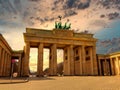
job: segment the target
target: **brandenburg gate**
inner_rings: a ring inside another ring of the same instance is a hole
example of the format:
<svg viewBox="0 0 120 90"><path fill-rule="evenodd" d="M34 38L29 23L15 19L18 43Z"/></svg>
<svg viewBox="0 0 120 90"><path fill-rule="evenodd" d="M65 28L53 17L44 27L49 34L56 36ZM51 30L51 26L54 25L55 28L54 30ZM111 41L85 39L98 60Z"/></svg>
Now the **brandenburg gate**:
<svg viewBox="0 0 120 90"><path fill-rule="evenodd" d="M93 34L83 33L75 33L74 31L70 30L61 30L56 29L50 30L44 30L40 29L26 28L26 32L24 34L25 47L24 48L24 54L23 67L22 65L23 71L23 76L25 76L29 75L29 64L30 52L30 48L33 47L38 48L38 57L37 70L37 74L38 76L42 76L43 74L43 54L44 54L43 50L44 48L48 48L49 50L49 75L57 75L57 49L63 49L64 56L63 63L63 74L66 75L98 75L97 63L96 56L96 44L97 38L96 40L93 36Z"/></svg>

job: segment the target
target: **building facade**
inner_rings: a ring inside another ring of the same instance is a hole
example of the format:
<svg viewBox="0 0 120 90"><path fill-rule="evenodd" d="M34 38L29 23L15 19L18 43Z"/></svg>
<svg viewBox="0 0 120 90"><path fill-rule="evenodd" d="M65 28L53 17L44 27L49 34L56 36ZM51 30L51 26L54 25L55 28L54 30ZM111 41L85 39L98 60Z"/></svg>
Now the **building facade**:
<svg viewBox="0 0 120 90"><path fill-rule="evenodd" d="M99 54L97 55L98 65L98 74L101 75L119 75L120 73L120 52L117 52L109 54L105 55L101 55Z"/></svg>
<svg viewBox="0 0 120 90"><path fill-rule="evenodd" d="M22 57L23 53L23 51L13 51L7 42L1 34L0 35L0 77L3 76L11 76L11 73L16 72L15 69L16 67L20 67L17 69L18 75L19 76L21 76L21 68L20 70L21 66L22 68L21 63L23 55ZM18 59L18 66L15 67L15 64L17 63L13 63L12 65L12 60L15 59L13 60Z"/></svg>
<svg viewBox="0 0 120 90"><path fill-rule="evenodd" d="M0 76L9 76L10 75L11 65L12 49L11 48L1 34L0 35Z"/></svg>

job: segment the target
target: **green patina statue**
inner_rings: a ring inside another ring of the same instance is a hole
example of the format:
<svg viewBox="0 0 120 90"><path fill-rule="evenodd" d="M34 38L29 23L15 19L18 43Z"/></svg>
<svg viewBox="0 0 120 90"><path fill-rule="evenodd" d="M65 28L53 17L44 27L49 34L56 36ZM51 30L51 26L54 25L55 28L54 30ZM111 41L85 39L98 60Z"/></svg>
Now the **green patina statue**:
<svg viewBox="0 0 120 90"><path fill-rule="evenodd" d="M71 23L68 24L69 21L69 18L63 27L61 21L62 16L58 16L58 17L60 21L59 22L56 21L55 23L55 29L65 29L65 30L69 30L71 28ZM68 24L68 25L67 24Z"/></svg>

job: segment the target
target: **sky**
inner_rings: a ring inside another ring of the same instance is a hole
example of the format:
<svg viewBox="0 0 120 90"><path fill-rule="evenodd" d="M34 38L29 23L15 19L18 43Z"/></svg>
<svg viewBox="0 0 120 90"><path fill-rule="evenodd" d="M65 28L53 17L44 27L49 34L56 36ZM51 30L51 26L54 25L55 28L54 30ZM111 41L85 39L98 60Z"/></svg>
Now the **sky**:
<svg viewBox="0 0 120 90"><path fill-rule="evenodd" d="M26 32L26 27L33 28L47 29L52 30L54 27L54 22L58 20L58 16L61 15L62 17L62 21L63 25L65 23L68 18L70 20L68 21L72 24L71 29L78 33L83 32L86 30L90 31L88 32L94 34L94 37L98 39L97 49L97 53L107 53L112 52L118 50L120 50L120 44L119 40L120 36L120 26L120 0L0 0L0 32L5 38L13 50L22 50L25 44L24 43L23 33ZM37 56L37 54L33 53L32 54L31 60L36 63L35 59ZM108 45L107 41L109 40L110 46L103 50L102 48L106 48L104 46ZM48 56L49 57L48 53L46 53L45 53L46 57L43 57L47 60ZM113 38L117 38L117 39L114 45L113 43ZM32 51L36 52L38 51L34 50ZM49 51L47 50L44 51L47 52ZM48 63L48 62L45 62L45 64ZM115 47L117 48L112 48Z"/></svg>
<svg viewBox="0 0 120 90"><path fill-rule="evenodd" d="M95 37L102 40L115 38L119 38L120 36L120 25L119 27L120 23L120 20L117 20L113 22L109 25L111 27L105 28L104 28L101 30L95 33Z"/></svg>

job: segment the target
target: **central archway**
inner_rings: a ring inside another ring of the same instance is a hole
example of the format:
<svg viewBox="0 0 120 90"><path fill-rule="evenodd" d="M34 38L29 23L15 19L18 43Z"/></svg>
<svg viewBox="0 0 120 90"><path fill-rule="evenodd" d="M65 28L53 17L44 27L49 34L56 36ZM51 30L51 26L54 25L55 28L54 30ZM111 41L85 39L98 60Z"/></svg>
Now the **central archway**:
<svg viewBox="0 0 120 90"><path fill-rule="evenodd" d="M31 75L35 77L37 74L37 62L38 58L37 60L38 52L38 48L30 48L30 52L29 65L29 69L30 77Z"/></svg>

